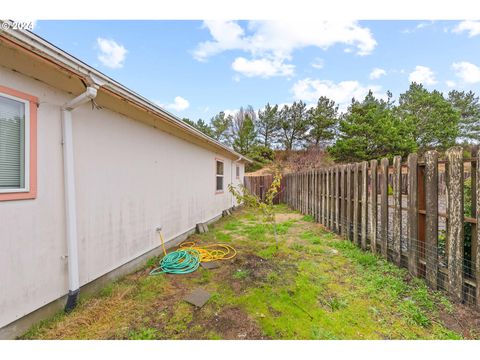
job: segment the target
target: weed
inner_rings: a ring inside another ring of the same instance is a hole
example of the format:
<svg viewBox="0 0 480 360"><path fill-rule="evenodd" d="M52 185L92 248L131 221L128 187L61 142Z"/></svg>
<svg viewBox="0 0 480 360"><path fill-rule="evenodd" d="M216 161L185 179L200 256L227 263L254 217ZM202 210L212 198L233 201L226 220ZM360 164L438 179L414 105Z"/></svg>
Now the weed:
<svg viewBox="0 0 480 360"><path fill-rule="evenodd" d="M215 236L216 236L217 241L222 242L231 242L232 240L232 238L230 234L225 233L218 231L220 232L216 232Z"/></svg>
<svg viewBox="0 0 480 360"><path fill-rule="evenodd" d="M311 231L306 231L308 232L303 232L300 236L300 238L309 242L313 244L321 244L322 242L321 237Z"/></svg>
<svg viewBox="0 0 480 360"><path fill-rule="evenodd" d="M270 284L274 284L279 281L280 277L279 276L275 271L270 271L272 272L269 272L266 278L267 280Z"/></svg>
<svg viewBox="0 0 480 360"><path fill-rule="evenodd" d="M299 243L295 243L291 245L290 248L296 251L301 252L305 251L305 246Z"/></svg>
<svg viewBox="0 0 480 360"><path fill-rule="evenodd" d="M271 245L258 251L257 254L261 257L267 259L272 259L274 256L278 251L275 245Z"/></svg>
<svg viewBox="0 0 480 360"><path fill-rule="evenodd" d="M407 319L410 324L414 324L419 325L423 327L427 327L431 325L431 321L425 314L417 304L411 299L406 299L400 306L400 308L403 312Z"/></svg>
<svg viewBox="0 0 480 360"><path fill-rule="evenodd" d="M330 308L331 311L336 311L344 308L348 306L348 302L346 299L335 297L331 297L327 299L323 302Z"/></svg>
<svg viewBox="0 0 480 360"><path fill-rule="evenodd" d="M225 224L223 227L226 230L231 230L229 231L236 230L241 226L240 222L236 219L234 219Z"/></svg>
<svg viewBox="0 0 480 360"><path fill-rule="evenodd" d="M263 241L265 240L266 230L266 225L260 224L256 224L243 228L243 232L248 238L252 240Z"/></svg>
<svg viewBox="0 0 480 360"><path fill-rule="evenodd" d="M317 326L313 326L312 329L312 339L319 340L337 340L338 338L331 332L325 329L321 328Z"/></svg>
<svg viewBox="0 0 480 360"><path fill-rule="evenodd" d="M242 280L248 277L249 273L249 271L248 270L236 269L238 270L234 272L233 277L233 278L237 279L241 279Z"/></svg>
<svg viewBox="0 0 480 360"><path fill-rule="evenodd" d="M302 220L308 222L315 222L315 218L311 215L306 215L304 216L303 216Z"/></svg>
<svg viewBox="0 0 480 360"><path fill-rule="evenodd" d="M146 263L146 267L151 267L158 266L159 260L160 260L158 256L156 256L154 257L149 259Z"/></svg>
<svg viewBox="0 0 480 360"><path fill-rule="evenodd" d="M143 329L129 332L128 337L131 340L152 340L157 338L157 330L152 328L147 328Z"/></svg>
<svg viewBox="0 0 480 360"><path fill-rule="evenodd" d="M293 220L290 220L277 224L277 234L282 235L286 234L290 228L294 225L294 221Z"/></svg>

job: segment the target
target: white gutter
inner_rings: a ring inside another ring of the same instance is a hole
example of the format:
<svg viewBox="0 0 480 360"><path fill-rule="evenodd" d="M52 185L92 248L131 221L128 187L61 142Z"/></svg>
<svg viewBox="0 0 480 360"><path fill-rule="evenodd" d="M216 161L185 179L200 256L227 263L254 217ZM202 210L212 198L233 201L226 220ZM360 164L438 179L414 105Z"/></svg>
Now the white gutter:
<svg viewBox="0 0 480 360"><path fill-rule="evenodd" d="M80 287L79 280L78 253L77 230L76 197L74 166L74 153L72 123L72 113L74 109L96 97L98 86L88 86L85 92L65 104L62 108L63 150L64 174L65 207L66 217L66 233L68 253L68 271L69 291L65 311L69 312L76 306Z"/></svg>

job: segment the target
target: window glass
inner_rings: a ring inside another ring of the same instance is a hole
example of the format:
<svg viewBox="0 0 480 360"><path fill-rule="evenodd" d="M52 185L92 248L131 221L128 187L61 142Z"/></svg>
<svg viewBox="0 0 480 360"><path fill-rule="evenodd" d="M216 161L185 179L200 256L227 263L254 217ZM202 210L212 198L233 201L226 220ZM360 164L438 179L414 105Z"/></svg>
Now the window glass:
<svg viewBox="0 0 480 360"><path fill-rule="evenodd" d="M219 161L217 161L216 164L217 164L216 167L217 170L216 171L217 175L223 175L224 173L224 166L223 162Z"/></svg>
<svg viewBox="0 0 480 360"><path fill-rule="evenodd" d="M20 189L25 187L25 103L11 99L0 95L0 189L5 188Z"/></svg>

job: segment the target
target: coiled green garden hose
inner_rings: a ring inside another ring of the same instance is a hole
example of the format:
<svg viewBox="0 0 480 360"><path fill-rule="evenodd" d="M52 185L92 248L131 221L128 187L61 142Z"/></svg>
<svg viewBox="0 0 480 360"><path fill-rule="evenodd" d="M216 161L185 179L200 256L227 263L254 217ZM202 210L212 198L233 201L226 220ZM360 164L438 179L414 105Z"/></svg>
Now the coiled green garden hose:
<svg viewBox="0 0 480 360"><path fill-rule="evenodd" d="M200 255L198 251L193 249L187 249L183 250L177 250L170 253L164 256L161 260L158 267L154 269L150 272L150 275L155 275L163 273L176 274L185 274L190 273L198 269L199 265L199 261Z"/></svg>

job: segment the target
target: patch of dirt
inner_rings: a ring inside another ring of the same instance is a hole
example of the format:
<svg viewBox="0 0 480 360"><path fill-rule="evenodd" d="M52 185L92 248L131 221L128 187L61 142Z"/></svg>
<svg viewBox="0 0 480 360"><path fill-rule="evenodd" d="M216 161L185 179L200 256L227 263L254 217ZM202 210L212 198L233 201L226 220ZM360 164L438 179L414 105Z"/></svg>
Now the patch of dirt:
<svg viewBox="0 0 480 360"><path fill-rule="evenodd" d="M280 223L285 222L291 220L298 220L303 218L303 215L295 213L279 213L275 215L275 216L277 223Z"/></svg>
<svg viewBox="0 0 480 360"><path fill-rule="evenodd" d="M466 339L480 339L480 312L467 305L456 303L452 312L447 311L445 308L439 310L439 317L443 325L449 329L462 335Z"/></svg>
<svg viewBox="0 0 480 360"><path fill-rule="evenodd" d="M214 314L212 317L200 319L194 324L199 324L202 329L212 331L220 335L224 339L232 340L253 339L266 339L257 323L252 319L241 309L237 307L226 307L219 312Z"/></svg>
<svg viewBox="0 0 480 360"><path fill-rule="evenodd" d="M237 256L234 260L233 265L236 269L240 269L248 271L249 275L248 277L254 281L259 280L263 280L270 271L276 267L274 263L257 255L253 254L245 254L245 256Z"/></svg>

